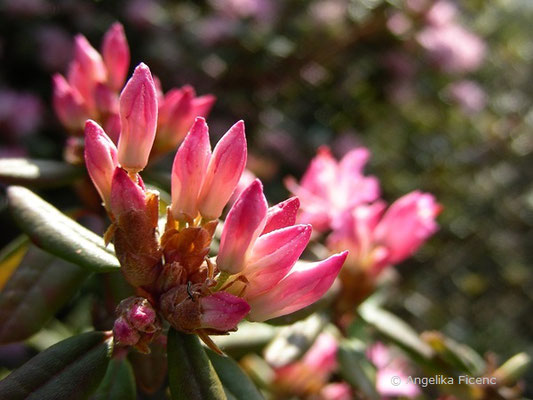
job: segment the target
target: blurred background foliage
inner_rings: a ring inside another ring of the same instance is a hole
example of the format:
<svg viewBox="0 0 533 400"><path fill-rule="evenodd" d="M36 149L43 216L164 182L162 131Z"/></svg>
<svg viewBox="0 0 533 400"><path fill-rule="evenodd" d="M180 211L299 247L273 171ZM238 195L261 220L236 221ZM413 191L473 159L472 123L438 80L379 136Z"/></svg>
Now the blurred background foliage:
<svg viewBox="0 0 533 400"><path fill-rule="evenodd" d="M235 120L245 119L251 154L248 167L263 180L272 203L287 197L282 181L288 175L300 176L319 146L327 143L338 157L354 146L367 146L373 155L367 171L380 178L384 196L389 202L414 189L433 192L445 209L439 218L442 230L412 259L397 267L399 284L390 291L387 306L419 330L439 330L481 352L494 351L503 360L520 351L533 351L533 272L532 235L533 215L533 97L532 38L533 4L530 0L459 1L453 23L476 35L476 39L455 37L455 46L467 46L464 57L471 56L470 63L454 64L454 49L435 55L423 34L430 24L424 11L434 3L429 1L317 0L107 1L4 0L0 6L0 156L24 156L61 159L66 134L51 110L51 73L64 72L71 57L72 35L81 31L96 47L112 21L123 22L132 52L132 66L144 61L161 80L164 89L191 83L199 94L214 93L218 99L208 120L214 137L222 135ZM55 205L72 206L76 196L63 189L44 193ZM2 197L2 245L18 234L5 210ZM168 166L172 157L160 161Z"/></svg>

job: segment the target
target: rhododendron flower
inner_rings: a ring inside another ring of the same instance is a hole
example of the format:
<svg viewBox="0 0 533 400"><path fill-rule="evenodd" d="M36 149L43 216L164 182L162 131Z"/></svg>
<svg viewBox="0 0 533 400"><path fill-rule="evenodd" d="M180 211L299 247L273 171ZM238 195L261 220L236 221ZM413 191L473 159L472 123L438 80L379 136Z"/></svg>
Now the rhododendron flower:
<svg viewBox="0 0 533 400"><path fill-rule="evenodd" d="M302 211L299 218L299 222L312 224L314 229L321 231L337 226L341 221L345 212L360 204L376 200L380 193L378 180L374 177L363 176L363 169L368 160L370 155L368 150L364 148L355 149L349 152L338 162L333 157L327 147L321 147L298 185L292 177L286 180L286 187L300 199Z"/></svg>
<svg viewBox="0 0 533 400"><path fill-rule="evenodd" d="M343 399L346 394L350 395L350 388L346 393L346 387L339 387L335 388L327 384L328 381L337 368L337 355L338 347L337 340L330 333L321 333L310 348L301 359L284 366L275 369L275 375L274 384L278 389L287 394L298 396L307 396L319 393L324 396L319 398L334 399Z"/></svg>
<svg viewBox="0 0 533 400"><path fill-rule="evenodd" d="M160 238L158 220L159 201L157 193L146 189L138 172L145 166L152 148L155 128L157 124L156 87L148 68L141 63L121 94L120 115L123 129L117 150L102 128L92 121L86 123L86 162L91 178L101 195L112 222L105 236L106 242L113 240L124 278L145 296L127 311L118 313L113 334L119 344L134 346L144 352L154 335L146 330L152 319L151 306L178 331L198 334L212 349L219 351L207 335L225 333L237 329L237 324L245 317L255 321L261 321L296 311L316 301L329 289L340 270L347 254L337 254L321 262L311 263L297 262L309 240L311 232L311 225L294 225L299 204L295 197L269 209L259 180L255 180L242 192L229 211L223 230L216 264L207 256L219 217L241 178L246 162L246 142L243 122L239 121L222 137L211 154L207 124L202 117L197 118L176 154L172 170L172 201L167 211L167 220Z"/></svg>
<svg viewBox="0 0 533 400"><path fill-rule="evenodd" d="M246 162L246 143L243 121L237 122L218 142L212 154L210 144L207 124L203 118L198 117L186 138L176 154L173 165L172 176L172 202L171 209L175 220L185 219L194 220L199 212L204 219L212 220L219 217L237 185L244 169Z"/></svg>
<svg viewBox="0 0 533 400"><path fill-rule="evenodd" d="M459 104L465 114L472 114L480 111L485 107L487 99L487 95L481 86L476 82L469 80L460 80L462 81L455 82L449 85L445 90L452 100Z"/></svg>
<svg viewBox="0 0 533 400"><path fill-rule="evenodd" d="M217 266L222 272L233 275L226 287L228 291L241 295L252 306L248 319L258 321L269 319L296 311L318 300L332 284L346 258L346 252L335 255L321 262L313 263L296 262L308 243L311 233L311 225L294 225L294 212L290 206L269 214L260 182L256 180L243 192L230 211L223 229L217 261ZM274 230L264 233L265 228L274 215L281 224ZM285 213L288 218L281 218L281 213Z"/></svg>
<svg viewBox="0 0 533 400"><path fill-rule="evenodd" d="M381 396L390 397L394 397L398 396L410 398L414 398L420 394L420 388L408 379L411 374L406 360L395 355L383 344L378 342L368 349L367 356L371 362L377 367L376 382L376 389ZM401 383L395 386L396 381ZM400 380L392 379L396 377Z"/></svg>
<svg viewBox="0 0 533 400"><path fill-rule="evenodd" d="M340 248L346 248L350 250L348 265L367 271L370 275L375 276L386 266L396 264L404 260L415 252L438 228L435 220L441 209L431 194L414 191L397 200L385 211L386 205L381 201L368 205L362 205L355 208L352 212L346 213L342 225L328 237L328 246L334 251Z"/></svg>
<svg viewBox="0 0 533 400"><path fill-rule="evenodd" d="M114 23L105 34L102 49L103 56L95 49L91 45L83 35L75 36L74 53L74 58L69 66L66 80L60 73L53 76L54 108L61 122L74 134L78 134L83 130L85 119L90 118L105 126L110 136L114 139L118 138L119 127L107 122L109 118L113 120L118 111L118 92L122 87L128 71L130 60L129 49L121 23ZM114 126L114 131L108 130Z"/></svg>
<svg viewBox="0 0 533 400"><path fill-rule="evenodd" d="M154 151L161 153L165 153L174 150L179 143L183 140L194 121L196 117L206 117L211 109L216 99L213 95L206 95L197 97L194 88L190 86L184 86L183 88L171 90L163 96L162 94L159 99L159 112L157 134L154 146Z"/></svg>

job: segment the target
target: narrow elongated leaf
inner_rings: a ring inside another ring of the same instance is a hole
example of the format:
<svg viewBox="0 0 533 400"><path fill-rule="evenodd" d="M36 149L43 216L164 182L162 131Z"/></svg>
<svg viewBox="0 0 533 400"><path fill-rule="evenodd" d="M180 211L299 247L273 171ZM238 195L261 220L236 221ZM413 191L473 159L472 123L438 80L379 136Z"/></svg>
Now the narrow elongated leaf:
<svg viewBox="0 0 533 400"><path fill-rule="evenodd" d="M216 371L224 387L226 395L239 400L260 400L264 398L259 391L240 367L234 360L226 356L222 356L207 348L206 352Z"/></svg>
<svg viewBox="0 0 533 400"><path fill-rule="evenodd" d="M380 398L379 394L377 393L374 381L376 376L372 377L372 369L372 365L365 356L363 347L359 349L350 342L346 341L340 344L337 356L341 374L348 383L354 387L362 391L370 400L379 400Z"/></svg>
<svg viewBox="0 0 533 400"><path fill-rule="evenodd" d="M280 328L277 328L265 323L252 323L244 321L240 323L236 332L232 332L230 335L214 336L212 338L216 345L225 353L237 359L251 352L260 352L274 337Z"/></svg>
<svg viewBox="0 0 533 400"><path fill-rule="evenodd" d="M21 158L9 158L7 159L0 159L0 182L7 184L14 184L33 187L57 187L69 184L84 174L83 168L74 166L64 162L49 160L37 160Z"/></svg>
<svg viewBox="0 0 533 400"><path fill-rule="evenodd" d="M0 382L0 398L12 400L71 400L84 399L96 389L105 374L112 350L112 341L106 333L100 332L89 332L67 339L51 347L33 358Z"/></svg>
<svg viewBox="0 0 533 400"><path fill-rule="evenodd" d="M277 335L265 350L265 360L271 365L275 367L281 367L299 359L312 345L320 333L324 328L327 322L326 316L319 314L314 314L306 319L289 326L283 328L279 330Z"/></svg>
<svg viewBox="0 0 533 400"><path fill-rule="evenodd" d="M158 341L154 341L150 346L151 353L147 354L143 354L138 352L130 352L129 359L133 368L137 385L142 392L151 395L160 390L166 379L167 373L167 350L165 346Z"/></svg>
<svg viewBox="0 0 533 400"><path fill-rule="evenodd" d="M136 400L136 393L135 380L132 368L127 359L112 359L108 366L107 371L100 385L95 392L90 398L92 400Z"/></svg>
<svg viewBox="0 0 533 400"><path fill-rule="evenodd" d="M8 189L7 195L10 209L15 219L21 228L37 246L64 259L94 272L107 272L119 269L119 264L110 246L106 249L102 238L80 225L35 194L28 189L18 186L13 186Z"/></svg>
<svg viewBox="0 0 533 400"><path fill-rule="evenodd" d="M0 294L0 344L23 340L38 332L51 317L73 296L90 273L76 265L66 262L31 245L19 267L13 274Z"/></svg>
<svg viewBox="0 0 533 400"><path fill-rule="evenodd" d="M358 310L359 314L365 321L371 325L383 335L392 340L406 351L420 359L421 361L430 362L435 355L434 351L428 344L421 340L417 333L406 323L394 315L378 307L364 303Z"/></svg>
<svg viewBox="0 0 533 400"><path fill-rule="evenodd" d="M0 292L5 285L5 284L12 274L14 270L18 267L25 254L28 247L28 238L25 236L20 236L14 240L5 247L0 251Z"/></svg>
<svg viewBox="0 0 533 400"><path fill-rule="evenodd" d="M227 399L220 380L215 371L196 335L190 335L179 332L171 328L168 337L168 358L169 384L172 397L173 400L223 400Z"/></svg>

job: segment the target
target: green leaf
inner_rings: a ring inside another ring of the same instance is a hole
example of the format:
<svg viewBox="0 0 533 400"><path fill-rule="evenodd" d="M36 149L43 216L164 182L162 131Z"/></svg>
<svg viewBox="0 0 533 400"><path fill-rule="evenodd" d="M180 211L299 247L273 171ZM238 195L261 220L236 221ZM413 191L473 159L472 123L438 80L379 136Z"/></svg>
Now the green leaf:
<svg viewBox="0 0 533 400"><path fill-rule="evenodd" d="M88 276L89 272L73 264L66 262L31 245L20 265L8 281L0 294L0 344L23 340L38 332L43 326L76 292Z"/></svg>
<svg viewBox="0 0 533 400"><path fill-rule="evenodd" d="M196 335L190 335L179 332L171 328L168 337L168 358L169 384L172 397L173 400L223 400L227 399L220 380L215 371Z"/></svg>
<svg viewBox="0 0 533 400"><path fill-rule="evenodd" d="M135 376L136 383L140 390L147 394L152 395L162 388L167 376L167 348L158 341L155 341L150 344L150 354L144 354L137 352L130 352L128 357L132 365Z"/></svg>
<svg viewBox="0 0 533 400"><path fill-rule="evenodd" d="M100 385L95 392L90 398L92 400L136 400L136 391L135 380L132 368L127 359L112 359L109 364L105 375Z"/></svg>
<svg viewBox="0 0 533 400"><path fill-rule="evenodd" d="M91 332L75 336L61 342L40 353L0 382L0 398L12 400L69 400L84 399L95 390L104 376L112 353L112 341L106 333L100 332Z"/></svg>
<svg viewBox="0 0 533 400"><path fill-rule="evenodd" d="M256 322L252 323L244 321L239 324L237 331L228 335L214 336L212 338L216 345L225 353L237 359L251 352L260 352L274 337L279 330L279 329L268 324Z"/></svg>
<svg viewBox="0 0 533 400"><path fill-rule="evenodd" d="M271 365L275 367L281 367L297 360L309 349L316 339L327 323L327 319L324 315L318 314L314 314L304 320L283 328L279 330L273 341L269 344L265 350L265 360Z"/></svg>
<svg viewBox="0 0 533 400"><path fill-rule="evenodd" d="M21 235L6 246L0 251L0 292L12 274L20 264L28 248L28 237Z"/></svg>
<svg viewBox="0 0 533 400"><path fill-rule="evenodd" d="M435 353L429 345L420 339L419 335L407 324L393 314L373 305L364 302L358 309L359 314L366 322L374 327L381 334L394 342L412 355L425 362L431 362L435 355Z"/></svg>
<svg viewBox="0 0 533 400"><path fill-rule="evenodd" d="M207 354L215 369L224 387L227 396L240 400L260 400L264 398L249 378L234 360L226 356L222 356L207 348Z"/></svg>
<svg viewBox="0 0 533 400"><path fill-rule="evenodd" d="M362 391L370 400L379 400L380 398L379 394L377 393L374 381L375 379L375 371L373 367L366 357L364 351L364 345L358 347L355 341L343 341L339 347L337 355L340 371L343 378L352 386Z"/></svg>
<svg viewBox="0 0 533 400"><path fill-rule="evenodd" d="M84 174L84 169L73 165L58 161L48 160L36 160L21 158L11 158L7 159L0 159L0 182L11 185L15 184L20 185L34 187L59 187L71 183Z"/></svg>
<svg viewBox="0 0 533 400"><path fill-rule="evenodd" d="M94 272L106 272L117 270L120 266L113 250L104 246L104 242L102 238L80 225L35 194L28 189L18 186L8 187L7 195L10 209L15 219L21 228L37 246L68 261Z"/></svg>

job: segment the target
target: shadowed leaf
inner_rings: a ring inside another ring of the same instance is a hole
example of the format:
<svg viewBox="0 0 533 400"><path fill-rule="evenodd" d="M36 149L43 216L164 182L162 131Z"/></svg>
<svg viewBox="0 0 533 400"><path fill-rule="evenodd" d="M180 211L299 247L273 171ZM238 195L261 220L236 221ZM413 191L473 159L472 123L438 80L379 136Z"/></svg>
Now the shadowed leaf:
<svg viewBox="0 0 533 400"><path fill-rule="evenodd" d="M33 358L0 382L0 398L12 400L71 400L84 399L96 389L105 374L112 350L112 342L104 332L89 332L67 339L51 347Z"/></svg>
<svg viewBox="0 0 533 400"><path fill-rule="evenodd" d="M112 249L104 246L103 239L65 215L31 191L18 185L8 188L7 194L10 210L18 224L37 246L57 256L94 272L106 272L115 270L120 267Z"/></svg>

